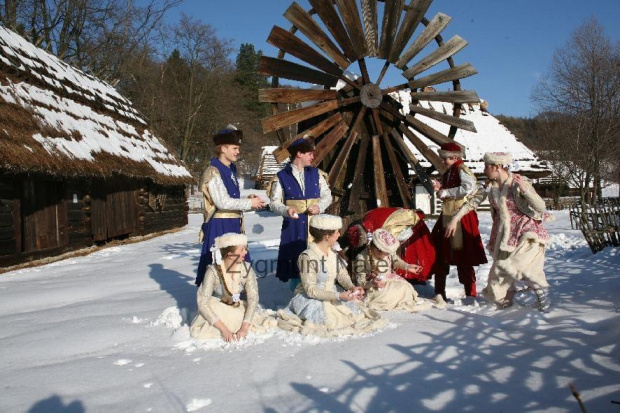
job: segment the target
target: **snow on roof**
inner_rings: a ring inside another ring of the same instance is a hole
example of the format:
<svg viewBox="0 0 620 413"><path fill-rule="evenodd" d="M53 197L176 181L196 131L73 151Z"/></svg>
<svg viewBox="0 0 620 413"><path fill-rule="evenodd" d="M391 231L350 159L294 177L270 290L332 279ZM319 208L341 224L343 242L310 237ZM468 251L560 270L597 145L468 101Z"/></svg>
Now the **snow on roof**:
<svg viewBox="0 0 620 413"><path fill-rule="evenodd" d="M36 47L18 35L0 26L0 120L0 167L15 171L37 171L63 176L103 175L108 176L114 173L128 176L147 177L159 182L182 183L192 176L174 156L164 143L153 134L132 104L109 85L68 65L57 58Z"/></svg>
<svg viewBox="0 0 620 413"><path fill-rule="evenodd" d="M530 173L542 173L546 174L550 172L548 165L542 161L528 148L522 143L504 126L494 117L480 108L480 104L463 104L460 117L473 122L478 133L458 129L454 138L457 142L465 147L465 163L475 174L482 174L484 169L483 157L485 152L510 152L513 157L515 169L525 174ZM453 111L453 103L422 101L419 103L423 108L432 109L441 113L452 115ZM420 121L447 136L451 126L427 117L415 115ZM404 105L402 111L405 115L410 113L411 94L407 91L400 91L390 95ZM440 146L412 128L409 129L429 147L436 152ZM423 166L427 167L431 165L413 145L409 140L405 139L406 143L420 161Z"/></svg>

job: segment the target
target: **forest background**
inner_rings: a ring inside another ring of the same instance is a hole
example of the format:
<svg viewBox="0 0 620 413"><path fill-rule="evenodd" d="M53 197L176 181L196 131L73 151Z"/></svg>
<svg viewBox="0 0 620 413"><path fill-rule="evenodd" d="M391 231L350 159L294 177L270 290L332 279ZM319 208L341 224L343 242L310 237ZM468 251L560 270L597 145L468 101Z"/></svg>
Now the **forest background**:
<svg viewBox="0 0 620 413"><path fill-rule="evenodd" d="M122 0L0 0L0 23L68 63L107 82L132 101L158 135L165 140L197 179L214 151L211 136L231 122L244 131L244 155L238 167L243 175L251 174L258 164L262 146L278 144L275 135L263 135L260 121L271 113L270 106L257 102L258 89L270 87L269 78L258 73L258 64L262 51L250 43L241 43L237 49L232 40L220 37L213 26L181 12L175 22L168 17L183 0L150 0L137 2ZM531 100L537 112L531 117L495 116L522 141L551 164L560 178L581 189L583 200L590 194L600 197L602 181L620 182L618 124L620 109L620 41L609 37L595 18L586 18L561 48L549 57L549 67L532 92Z"/></svg>

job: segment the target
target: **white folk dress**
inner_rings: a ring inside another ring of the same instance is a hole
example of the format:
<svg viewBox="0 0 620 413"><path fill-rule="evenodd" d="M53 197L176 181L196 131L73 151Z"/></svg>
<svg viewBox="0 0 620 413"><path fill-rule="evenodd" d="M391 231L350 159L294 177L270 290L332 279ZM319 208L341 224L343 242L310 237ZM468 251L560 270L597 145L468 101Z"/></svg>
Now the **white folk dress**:
<svg viewBox="0 0 620 413"><path fill-rule="evenodd" d="M336 282L343 288L347 290L354 286L346 269L331 248L325 256L314 242L300 256L298 262L301 278L301 283L295 291L295 295L285 309L278 311L278 326L284 330L326 337L364 334L378 329L387 325L387 320L381 317L379 313L360 305L360 301L339 301L338 296L340 290L336 287Z"/></svg>
<svg viewBox="0 0 620 413"><path fill-rule="evenodd" d="M365 250L358 254L353 265L354 277L357 284L366 290L366 295L365 304L370 308L374 310L402 310L410 312L415 312L428 308L420 306L421 302L418 298L418 294L410 283L393 271L395 269L401 269L406 270L408 264L396 256L392 254L383 259L374 258L371 260L368 250ZM374 287L369 275L373 274L385 281L385 286L379 289Z"/></svg>
<svg viewBox="0 0 620 413"><path fill-rule="evenodd" d="M509 174L508 178L501 189L495 182L491 182L488 188L480 188L477 194L461 208L460 214L466 211L477 208L488 195L493 221L488 249L493 258L493 264L488 277L488 283L483 292L488 300L501 304L510 288L517 279L535 288L545 288L549 287L544 271L544 263L546 247L550 241L550 237L541 223L554 219L546 212L544 200L538 195L529 182L526 182L527 189L524 194Z"/></svg>
<svg viewBox="0 0 620 413"><path fill-rule="evenodd" d="M233 333L239 330L244 321L251 324L250 333L260 333L277 326L275 318L258 309L259 298L257 281L255 273L248 262L242 262L240 274L235 279L224 270L220 272L215 264L210 265L207 269L204 280L198 289L197 295L198 313L190 327L190 331L193 338L202 339L214 339L221 338L221 332L212 325L220 319L228 328ZM241 293L245 291L248 300L239 300L239 306L228 305L224 302L233 302L233 295Z"/></svg>

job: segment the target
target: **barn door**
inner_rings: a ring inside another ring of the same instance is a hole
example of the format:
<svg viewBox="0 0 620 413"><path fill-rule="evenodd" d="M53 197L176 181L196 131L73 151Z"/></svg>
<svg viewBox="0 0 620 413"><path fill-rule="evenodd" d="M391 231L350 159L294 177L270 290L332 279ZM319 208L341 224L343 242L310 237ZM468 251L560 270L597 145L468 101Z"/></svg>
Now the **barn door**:
<svg viewBox="0 0 620 413"><path fill-rule="evenodd" d="M137 194L134 188L126 185L122 185L118 182L111 183L104 181L94 181L92 188L91 215L93 238L96 241L103 241L112 238L127 235L137 231L138 227Z"/></svg>
<svg viewBox="0 0 620 413"><path fill-rule="evenodd" d="M61 246L67 244L66 205L63 198L63 183L58 181L52 181L33 179L24 179L22 210L22 239L24 252L48 249Z"/></svg>

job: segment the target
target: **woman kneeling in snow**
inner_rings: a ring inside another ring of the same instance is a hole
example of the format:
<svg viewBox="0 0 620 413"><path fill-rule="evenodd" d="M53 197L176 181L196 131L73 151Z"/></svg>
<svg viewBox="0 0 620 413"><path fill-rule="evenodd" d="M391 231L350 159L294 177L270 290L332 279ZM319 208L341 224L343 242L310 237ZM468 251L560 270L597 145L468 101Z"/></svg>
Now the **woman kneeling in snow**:
<svg viewBox="0 0 620 413"><path fill-rule="evenodd" d="M257 310L259 299L257 282L255 273L250 264L244 261L247 251L247 238L244 234L228 233L215 239L215 247L218 248L223 258L208 266L203 283L199 287L197 294L198 314L190 326L190 331L193 338L204 339L222 338L228 342L244 339L252 327L253 332L261 332L274 327L276 323L275 319ZM240 294L245 290L247 297L247 302L240 299Z"/></svg>
<svg viewBox="0 0 620 413"><path fill-rule="evenodd" d="M389 231L379 228L372 233L372 241L362 253L358 254L353 264L354 278L357 284L365 289L367 297L366 304L369 308L376 310L403 310L416 313L420 308L418 304L418 296L413 286L402 277L393 271L399 269L415 274L422 272L422 266L407 263L395 255L400 243Z"/></svg>
<svg viewBox="0 0 620 413"><path fill-rule="evenodd" d="M366 333L382 327L387 323L377 312L357 305L364 297L364 289L354 285L345 267L331 248L337 242L342 226L342 219L337 216L323 214L314 216L310 222L310 233L314 238L314 242L299 256L298 263L302 283L295 289L295 295L285 309L278 311L278 326L285 330L328 337ZM336 282L346 290L340 292L336 286Z"/></svg>
<svg viewBox="0 0 620 413"><path fill-rule="evenodd" d="M485 169L484 173L489 179L484 187L478 189L477 193L463 205L446 227L445 236L449 236L455 231L458 220L472 209L476 209L488 195L493 221L488 248L494 260L488 278L488 284L483 292L488 299L499 304L505 308L511 306L516 289L515 284L516 280L522 280L534 290L539 302L539 309L544 312L549 311L550 301L547 294L548 283L543 269L544 265L545 250L550 238L541 223L552 218L545 210L545 202L536 192L528 181L520 175L509 172L508 167L512 162L512 157L509 153L495 152L484 154Z"/></svg>

